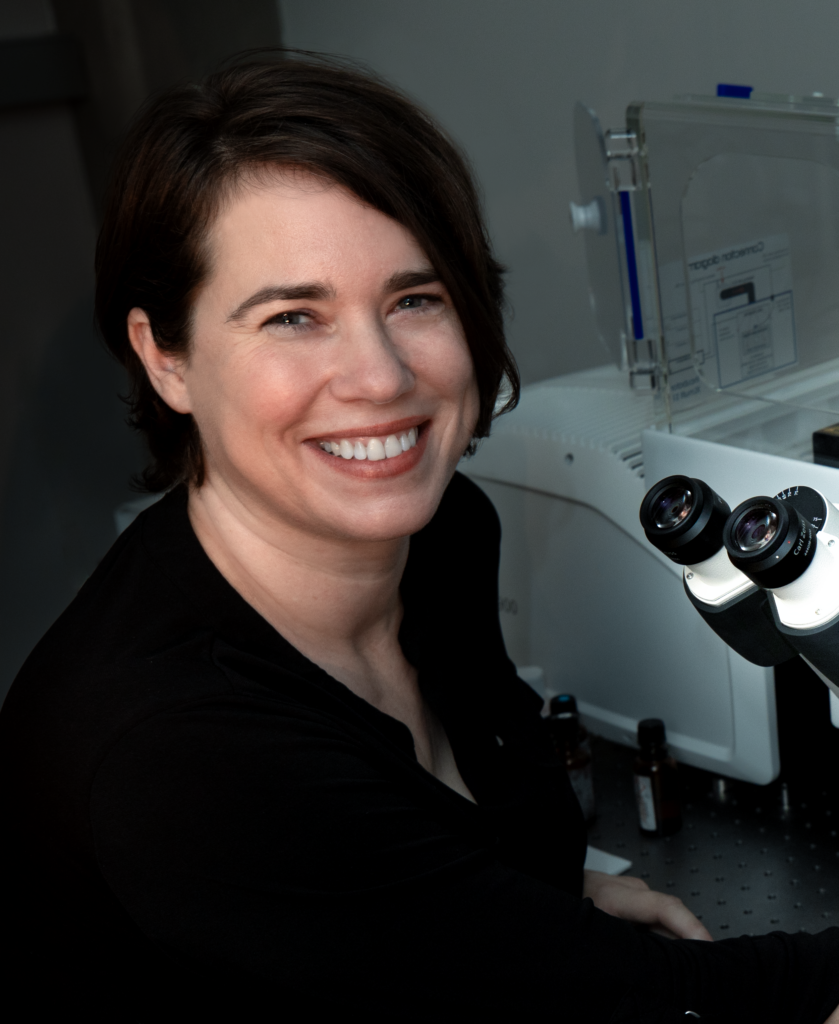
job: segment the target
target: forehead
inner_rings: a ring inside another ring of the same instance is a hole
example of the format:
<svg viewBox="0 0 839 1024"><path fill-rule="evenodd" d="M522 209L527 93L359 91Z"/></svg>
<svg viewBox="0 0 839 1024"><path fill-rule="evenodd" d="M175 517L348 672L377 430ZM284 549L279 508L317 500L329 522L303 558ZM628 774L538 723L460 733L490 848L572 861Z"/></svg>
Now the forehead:
<svg viewBox="0 0 839 1024"><path fill-rule="evenodd" d="M365 203L338 183L298 169L266 169L241 181L224 204L209 235L214 276L232 274L236 277L271 271L272 276L315 278L365 274L389 276L396 270L428 264L416 240L405 227Z"/></svg>

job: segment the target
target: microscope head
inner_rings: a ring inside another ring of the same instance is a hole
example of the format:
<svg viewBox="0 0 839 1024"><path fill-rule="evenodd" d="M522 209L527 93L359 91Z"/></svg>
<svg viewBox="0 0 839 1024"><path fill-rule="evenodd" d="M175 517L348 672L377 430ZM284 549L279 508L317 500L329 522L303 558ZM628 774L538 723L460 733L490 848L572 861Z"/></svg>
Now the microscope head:
<svg viewBox="0 0 839 1024"><path fill-rule="evenodd" d="M794 657L795 653L773 620L766 593L733 562L724 544L724 531L731 517L729 505L706 483L699 479L676 475L663 478L649 490L642 503L640 516L645 535L654 546L674 562L683 566L683 583L687 596L704 620L725 643L748 661L763 666L779 664Z"/></svg>

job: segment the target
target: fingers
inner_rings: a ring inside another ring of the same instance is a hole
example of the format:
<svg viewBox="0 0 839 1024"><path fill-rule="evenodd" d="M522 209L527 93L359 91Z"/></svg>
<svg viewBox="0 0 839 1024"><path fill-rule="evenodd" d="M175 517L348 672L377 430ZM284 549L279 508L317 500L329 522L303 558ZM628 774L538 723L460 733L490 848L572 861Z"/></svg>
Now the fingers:
<svg viewBox="0 0 839 1024"><path fill-rule="evenodd" d="M679 938L712 941L712 937L708 931L689 909L678 898L656 893L660 898L660 908L658 914L657 924Z"/></svg>
<svg viewBox="0 0 839 1024"><path fill-rule="evenodd" d="M640 890L649 890L648 884L640 878L632 876L622 876L613 876L613 882L625 885L628 888L632 888Z"/></svg>
<svg viewBox="0 0 839 1024"><path fill-rule="evenodd" d="M712 941L710 933L687 907L676 897L653 891L640 879L629 877L611 877L596 873L587 873L587 893L598 908L614 916L646 925L658 934L668 937Z"/></svg>
<svg viewBox="0 0 839 1024"><path fill-rule="evenodd" d="M649 887L643 880L630 876L611 876L604 873L586 869L584 873L584 882L583 895L593 899L595 905L610 912L615 913L610 908L613 903L624 895L650 891Z"/></svg>

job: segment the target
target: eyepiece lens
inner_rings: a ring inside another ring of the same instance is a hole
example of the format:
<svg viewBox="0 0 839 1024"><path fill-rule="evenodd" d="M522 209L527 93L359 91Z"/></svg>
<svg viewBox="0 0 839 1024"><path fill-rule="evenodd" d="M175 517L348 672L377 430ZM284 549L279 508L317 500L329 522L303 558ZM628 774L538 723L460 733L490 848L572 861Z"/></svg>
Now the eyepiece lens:
<svg viewBox="0 0 839 1024"><path fill-rule="evenodd" d="M667 488L663 491L656 501L653 517L654 525L660 529L670 529L678 525L690 514L694 499L692 491L686 486L675 485Z"/></svg>
<svg viewBox="0 0 839 1024"><path fill-rule="evenodd" d="M760 504L747 511L734 528L733 537L735 543L742 552L751 552L758 551L768 545L777 534L779 527L779 518L777 512L769 505Z"/></svg>

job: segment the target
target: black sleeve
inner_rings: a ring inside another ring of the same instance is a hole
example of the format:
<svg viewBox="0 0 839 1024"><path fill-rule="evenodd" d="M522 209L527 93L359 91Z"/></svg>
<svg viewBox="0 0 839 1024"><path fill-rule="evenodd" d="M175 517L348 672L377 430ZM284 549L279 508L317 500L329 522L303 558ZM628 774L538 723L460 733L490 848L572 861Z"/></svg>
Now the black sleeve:
<svg viewBox="0 0 839 1024"><path fill-rule="evenodd" d="M497 862L480 831L453 827L387 766L385 753L371 752L338 723L249 697L214 698L152 717L122 738L100 767L91 798L91 821L98 862L107 883L142 931L179 964L202 965L207 987L202 997L221 1005L227 992L244 1020L261 1020L255 1001L290 1012L357 1008L393 1020L558 1019L576 1022L683 1021L687 1009L710 1021L821 1024L839 1001L839 929L816 936L772 936L707 943L665 940L601 913L590 903Z"/></svg>

